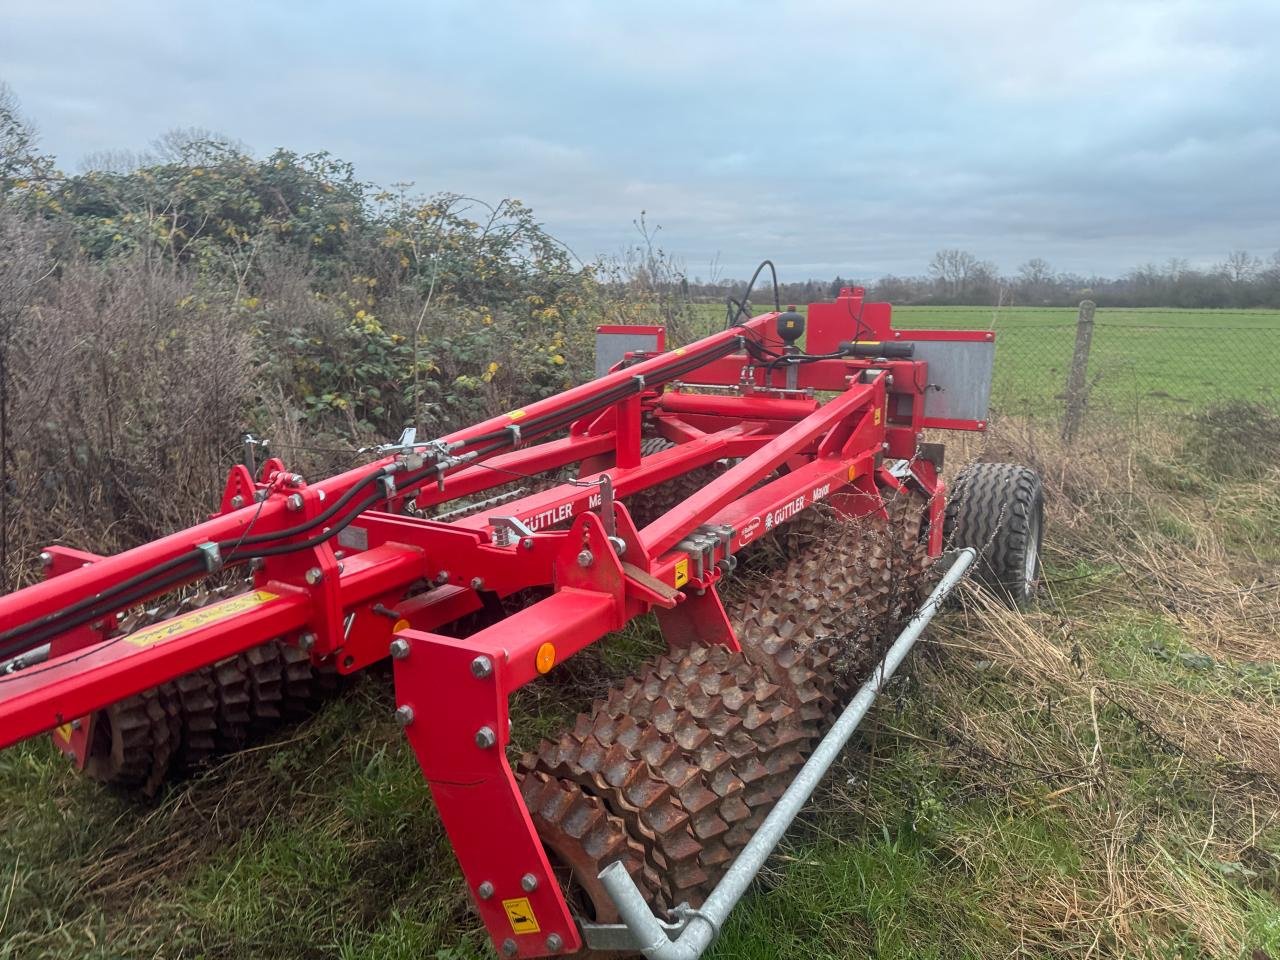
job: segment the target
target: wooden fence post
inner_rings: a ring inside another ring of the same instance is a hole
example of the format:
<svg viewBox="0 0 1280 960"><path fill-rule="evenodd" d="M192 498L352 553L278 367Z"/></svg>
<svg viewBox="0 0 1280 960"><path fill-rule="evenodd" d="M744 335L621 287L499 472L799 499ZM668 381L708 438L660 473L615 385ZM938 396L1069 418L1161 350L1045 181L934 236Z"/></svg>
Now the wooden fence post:
<svg viewBox="0 0 1280 960"><path fill-rule="evenodd" d="M1074 353L1066 387L1066 406L1062 429L1062 439L1067 442L1074 440L1084 415L1088 393L1087 369L1094 325L1096 304L1090 300L1083 300L1079 306Z"/></svg>

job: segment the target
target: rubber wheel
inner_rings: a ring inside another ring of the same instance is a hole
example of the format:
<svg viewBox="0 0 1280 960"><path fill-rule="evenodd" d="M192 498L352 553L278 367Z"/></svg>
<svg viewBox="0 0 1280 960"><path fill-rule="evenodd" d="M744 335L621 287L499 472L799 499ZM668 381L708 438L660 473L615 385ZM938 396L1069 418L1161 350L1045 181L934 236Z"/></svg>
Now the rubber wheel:
<svg viewBox="0 0 1280 960"><path fill-rule="evenodd" d="M1033 470L1022 465L995 463L974 463L954 479L945 515L944 536L950 549L974 548L979 554L973 575L977 581L997 596L1014 606L1024 608L1033 602L1040 576L1040 558L1043 530L1043 488L1039 475Z"/></svg>

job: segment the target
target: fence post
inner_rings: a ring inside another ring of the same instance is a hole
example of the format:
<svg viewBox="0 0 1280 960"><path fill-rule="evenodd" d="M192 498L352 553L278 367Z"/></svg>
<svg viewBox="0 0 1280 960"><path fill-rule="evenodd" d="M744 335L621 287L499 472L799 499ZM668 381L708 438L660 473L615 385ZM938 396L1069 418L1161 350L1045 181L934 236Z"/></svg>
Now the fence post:
<svg viewBox="0 0 1280 960"><path fill-rule="evenodd" d="M1087 369L1093 331L1096 305L1093 300L1084 300L1079 305L1075 346L1066 388L1066 406L1062 429L1062 439L1070 443L1077 433L1086 407L1088 390Z"/></svg>

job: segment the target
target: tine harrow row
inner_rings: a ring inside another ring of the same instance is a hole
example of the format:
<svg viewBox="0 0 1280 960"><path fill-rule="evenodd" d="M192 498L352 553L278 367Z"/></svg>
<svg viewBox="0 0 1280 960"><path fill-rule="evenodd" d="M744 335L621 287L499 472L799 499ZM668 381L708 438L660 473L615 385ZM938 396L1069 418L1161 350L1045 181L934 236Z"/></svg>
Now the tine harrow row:
<svg viewBox="0 0 1280 960"><path fill-rule="evenodd" d="M426 778L482 920L502 957L558 955L613 944L644 917L636 902L675 913L716 899L792 799L817 757L830 754L831 726L845 728L899 625L916 611L927 569L942 552L944 523L955 542L984 552L983 575L1006 590L1035 575L1040 533L1038 481L1021 467L981 464L962 475L982 508L948 511L940 444L925 442L925 430L984 430L993 333L893 330L889 305L868 303L855 287L831 303L759 315L669 352L659 328L600 328L601 378L428 442L409 430L372 463L310 484L276 459L231 469L218 512L209 521L109 558L56 545L44 552L44 581L0 598L0 748L43 732L88 776L150 795L177 775L307 714L354 672L392 658L398 719ZM511 694L635 618L652 613L669 647L522 758L509 760ZM1014 517L1011 533L987 514Z"/></svg>

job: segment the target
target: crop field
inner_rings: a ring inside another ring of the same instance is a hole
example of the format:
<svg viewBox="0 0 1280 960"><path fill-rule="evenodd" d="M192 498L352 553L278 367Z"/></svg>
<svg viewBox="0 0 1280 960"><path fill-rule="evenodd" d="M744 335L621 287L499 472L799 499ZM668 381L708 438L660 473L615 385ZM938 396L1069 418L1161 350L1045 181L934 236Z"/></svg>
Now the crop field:
<svg viewBox="0 0 1280 960"><path fill-rule="evenodd" d="M1228 399L1252 400L1280 407L1280 310L1252 310L1098 309L1089 364L1092 406L1096 411L1137 420L1191 411ZM904 329L995 329L997 350L992 399L993 409L1040 416L1059 415L1076 335L1076 310L1065 308L1011 307L1007 308L907 306L894 308L894 324ZM712 323L724 315L720 305L702 305Z"/></svg>

